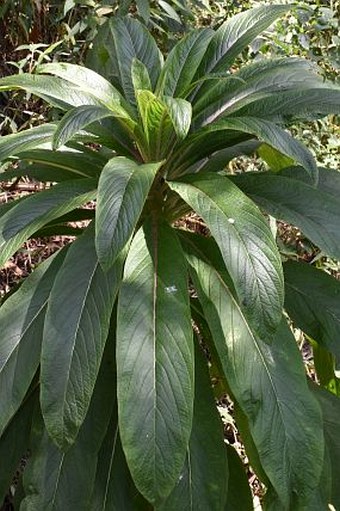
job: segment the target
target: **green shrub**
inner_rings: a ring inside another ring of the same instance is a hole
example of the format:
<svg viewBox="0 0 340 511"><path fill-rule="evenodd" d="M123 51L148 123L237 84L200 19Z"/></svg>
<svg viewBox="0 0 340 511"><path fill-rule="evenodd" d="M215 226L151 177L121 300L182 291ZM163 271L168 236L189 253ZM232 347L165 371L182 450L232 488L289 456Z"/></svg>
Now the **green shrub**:
<svg viewBox="0 0 340 511"><path fill-rule="evenodd" d="M4 180L25 176L54 184L51 188L0 206L0 265L4 264L29 237L78 232L75 240L41 264L1 306L0 366L1 410L0 416L1 498L6 492L19 461L29 452L22 492L16 491L19 510L173 510L250 510L253 504L242 464L230 445L226 448L211 388L207 361L234 402L236 418L251 464L267 489L264 508L275 510L322 509L340 503L336 479L340 458L339 438L340 410L334 367L338 349L340 282L306 264L282 260L269 226L268 215L295 224L326 253L340 260L340 184L338 172L317 167L310 151L283 129L284 124L308 116L339 112L340 88L323 80L313 65L302 59L266 59L231 71L236 58L252 40L287 9L283 6L262 7L237 15L215 31L208 28L190 32L172 49L165 62L151 34L137 21L128 17L110 19L98 33L89 61L95 70L59 62L38 67L36 74L23 74L0 79L0 90L23 89L67 112L60 120L0 139L0 161L14 161L17 165L0 176ZM320 380L329 390L307 383L301 355L287 323L288 315L327 356L319 365ZM272 170L231 176L226 171L229 162L236 156L257 151ZM181 219L193 211L203 219L211 234L206 237L184 230Z"/></svg>

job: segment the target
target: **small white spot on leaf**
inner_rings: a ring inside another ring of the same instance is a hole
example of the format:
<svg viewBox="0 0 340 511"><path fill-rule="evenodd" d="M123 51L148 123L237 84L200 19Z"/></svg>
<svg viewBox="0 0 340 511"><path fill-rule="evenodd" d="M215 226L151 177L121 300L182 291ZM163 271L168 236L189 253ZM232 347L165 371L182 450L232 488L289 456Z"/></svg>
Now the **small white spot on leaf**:
<svg viewBox="0 0 340 511"><path fill-rule="evenodd" d="M175 285L170 285L172 286L165 287L165 291L170 294L177 292L177 289Z"/></svg>
<svg viewBox="0 0 340 511"><path fill-rule="evenodd" d="M233 218L228 218L228 222L231 224L234 224L235 223L235 219Z"/></svg>

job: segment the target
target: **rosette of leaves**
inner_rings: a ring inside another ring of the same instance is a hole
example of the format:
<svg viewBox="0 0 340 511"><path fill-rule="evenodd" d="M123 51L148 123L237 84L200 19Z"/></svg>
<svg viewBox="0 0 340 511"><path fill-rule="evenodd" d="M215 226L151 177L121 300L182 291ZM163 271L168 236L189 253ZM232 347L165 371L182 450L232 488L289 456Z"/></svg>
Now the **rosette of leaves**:
<svg viewBox="0 0 340 511"><path fill-rule="evenodd" d="M29 237L73 233L76 239L40 265L0 307L0 407L1 497L5 494L22 455L29 453L21 487L15 492L19 510L217 510L251 510L252 501L244 469L233 448L225 445L209 377L209 366L234 401L236 421L252 465L267 489L263 508L279 510L326 509L329 502L338 507L339 439L335 432L340 423L339 399L336 393L335 359L339 356L339 281L306 264L294 262L283 264L268 222L268 214L294 224L328 255L340 259L340 184L337 172L317 167L309 151L282 128L284 124L298 117L340 112L340 88L323 80L309 62L299 59L268 59L234 70L235 59L253 39L287 9L283 6L260 7L235 16L215 31L208 28L191 32L178 42L165 61L149 32L137 21L128 17L109 20L94 45L91 56L97 71L70 64L54 63L42 66L37 73L1 78L1 90L24 89L65 112L60 120L0 139L0 160L17 162L0 177L4 180L24 176L54 184L44 190L0 206L0 261L3 265ZM302 358L287 323L287 314L312 340L318 352L322 387L308 387ZM257 150L272 170L230 177L227 171L230 159ZM211 235L205 236L186 231L179 219L192 211L203 219ZM84 207L89 201L96 202L95 210Z"/></svg>

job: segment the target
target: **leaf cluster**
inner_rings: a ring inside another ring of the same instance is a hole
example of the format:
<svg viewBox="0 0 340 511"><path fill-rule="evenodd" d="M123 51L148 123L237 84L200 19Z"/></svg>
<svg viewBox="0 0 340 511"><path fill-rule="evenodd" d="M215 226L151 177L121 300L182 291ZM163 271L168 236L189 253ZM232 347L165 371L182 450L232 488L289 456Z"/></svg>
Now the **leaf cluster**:
<svg viewBox="0 0 340 511"><path fill-rule="evenodd" d="M251 495L240 461L230 446L226 449L210 383L208 363L200 348L207 350L223 387L234 400L237 423L252 465L267 489L264 508L286 511L327 508L328 504L340 505L336 479L339 462L339 446L334 424L339 425L340 411L335 367L337 358L339 282L309 265L282 261L267 216L295 224L325 253L339 260L340 175L334 170L318 168L310 151L285 130L285 126L301 117L339 113L340 87L324 80L314 65L303 59L274 58L251 63L236 70L233 64L249 43L288 10L286 6L275 5L242 12L215 29L206 28L190 31L173 48L165 59L146 26L128 16L109 19L97 34L89 60L91 69L64 62L40 65L34 73L0 78L0 90L26 90L64 112L61 120L0 138L0 161L16 162L15 167L0 175L1 180L29 176L54 186L0 207L0 265L4 264L27 239L48 233L68 231L70 221L85 221L76 240L41 264L1 306L0 371L1 386L0 451L6 453L0 492L4 496L16 464L29 447L31 454L24 476L19 510L101 509L212 510L252 509ZM310 337L318 352L320 380L324 388L307 384L303 363L287 321L287 316ZM256 151L272 170L231 176L226 169L233 158ZM208 238L184 230L178 221L191 211L201 217L210 231ZM84 207L90 200L96 203L95 213ZM244 492L239 502L233 484ZM319 315L321 303L328 314Z"/></svg>

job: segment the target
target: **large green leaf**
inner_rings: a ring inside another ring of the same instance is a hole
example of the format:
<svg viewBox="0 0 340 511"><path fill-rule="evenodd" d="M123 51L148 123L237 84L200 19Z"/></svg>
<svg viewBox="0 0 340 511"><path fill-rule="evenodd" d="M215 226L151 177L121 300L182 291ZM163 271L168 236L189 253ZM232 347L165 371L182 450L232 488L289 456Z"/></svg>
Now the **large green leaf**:
<svg viewBox="0 0 340 511"><path fill-rule="evenodd" d="M104 357L86 418L80 430L75 444L65 453L59 450L49 437L39 409L36 409L32 431L31 456L24 473L24 485L26 496L20 507L21 511L56 511L73 510L92 511L90 501L94 486L97 462L97 456L107 428L115 398L114 393L114 373L112 365L112 354L108 353Z"/></svg>
<svg viewBox="0 0 340 511"><path fill-rule="evenodd" d="M117 17L111 17L99 32L93 43L93 47L89 54L88 65L110 80L114 85L118 86L128 100L133 103L135 101L134 90L131 73L131 67L133 59L136 58L145 65L149 73L152 87L154 87L160 71L162 59L161 54L154 40L145 26L135 19L128 17L121 18Z"/></svg>
<svg viewBox="0 0 340 511"><path fill-rule="evenodd" d="M28 450L30 446L30 433L33 409L39 393L35 392L30 395L19 409L0 439L0 457L1 461L0 484L0 503L3 503L4 499L10 488L19 466L24 456L27 456Z"/></svg>
<svg viewBox="0 0 340 511"><path fill-rule="evenodd" d="M119 425L122 444L133 479L139 491L152 503L158 503L167 497L177 481L184 463L192 425L193 401L193 351L191 321L187 284L186 263L179 243L172 228L155 220L147 222L135 235L125 265L124 278L118 302L117 345L117 370Z"/></svg>
<svg viewBox="0 0 340 511"><path fill-rule="evenodd" d="M236 157L245 155L248 156L253 155L257 149L261 146L261 142L255 139L251 139L253 140L248 140L217 151L209 157L204 159L199 162L198 167L200 172L219 172L222 170L226 169L229 162Z"/></svg>
<svg viewBox="0 0 340 511"><path fill-rule="evenodd" d="M224 71L228 70L235 60L243 50L257 36L267 28L279 17L289 10L290 6L284 5L266 5L242 12L234 16L223 24L216 32L209 45L201 65L200 75L210 72Z"/></svg>
<svg viewBox="0 0 340 511"><path fill-rule="evenodd" d="M285 307L288 313L298 327L310 336L322 346L333 353L340 361L340 282L325 272L305 263L292 262L284 263L285 289Z"/></svg>
<svg viewBox="0 0 340 511"><path fill-rule="evenodd" d="M276 329L281 319L283 302L283 279L281 263L277 249L266 220L253 202L246 197L228 178L214 174L207 174L196 176L188 176L180 181L169 182L170 187L182 197L206 223L219 246L229 273L232 279L242 308L255 331L265 342L269 341Z"/></svg>
<svg viewBox="0 0 340 511"><path fill-rule="evenodd" d="M245 105L239 102L237 106L238 111L237 116L242 115L257 116L269 118L281 118L290 120L295 118L305 120L308 114L309 119L312 113L318 118L323 115L340 113L340 88L337 88L332 82L323 81L321 77L319 83L310 86L301 84L296 90L282 91L277 90L275 93L252 98L252 101L245 101Z"/></svg>
<svg viewBox="0 0 340 511"><path fill-rule="evenodd" d="M58 124L53 137L53 149L57 149L68 142L74 135L87 126L92 123L113 115L119 115L118 111L114 113L105 107L92 105L86 105L84 106L77 107L68 111Z"/></svg>
<svg viewBox="0 0 340 511"><path fill-rule="evenodd" d="M96 222L96 249L100 263L104 269L108 269L114 262L119 253L127 243L135 228L155 177L162 163L154 163L139 165L124 157L116 157L108 161L101 174L98 187Z"/></svg>
<svg viewBox="0 0 340 511"><path fill-rule="evenodd" d="M211 266L207 260L209 253L202 254L199 239L185 248L191 268L191 275L214 341L224 373L232 394L248 418L250 431L258 452L260 460L265 471L280 499L283 509L291 509L290 504L296 497L303 503L317 486L320 477L324 448L320 411L307 386L303 364L294 338L283 319L270 346L257 337L251 325L247 322L222 273Z"/></svg>
<svg viewBox="0 0 340 511"><path fill-rule="evenodd" d="M76 83L70 83L57 77L28 74L18 74L20 75L8 76L0 79L0 90L6 90L21 89L33 94L45 100L53 106L66 110L72 106L78 106L86 104L92 104L96 105L101 104L99 100L87 90L79 88Z"/></svg>
<svg viewBox="0 0 340 511"><path fill-rule="evenodd" d="M298 100L296 113L303 111L307 102L308 94L315 90L320 91L320 105L322 105L324 97L332 97L332 91L340 94L332 82L326 82L317 73L315 66L309 61L296 58L290 59L265 59L246 65L232 75L213 82L204 94L196 98L193 107L194 117L196 126L210 123L222 116L236 115L239 117L244 115L277 120L279 116L287 116L290 111L285 109L285 103L289 98L304 94L304 102L300 105ZM308 110L318 112L318 105L315 100L310 103ZM277 97L278 109L271 101L272 109L266 105L266 101ZM253 114L253 104L255 110Z"/></svg>
<svg viewBox="0 0 340 511"><path fill-rule="evenodd" d="M94 245L94 229L90 228L71 247L59 272L50 294L45 321L41 361L41 403L45 424L50 436L61 449L67 449L75 440L86 415L96 380L108 332L111 312L121 278L122 266L122 258L117 259L116 263L109 272L104 273L99 264Z"/></svg>
<svg viewBox="0 0 340 511"><path fill-rule="evenodd" d="M90 69L78 65L66 63L53 63L42 65L38 67L38 72L43 73L50 73L68 82L68 86L72 88L72 85L78 87L83 93L90 94L98 102L106 107L114 113L118 113L125 118L129 118L128 112L131 112L131 108L114 86L101 75ZM87 104L93 104L91 102Z"/></svg>
<svg viewBox="0 0 340 511"><path fill-rule="evenodd" d="M222 423L217 411L211 387L211 382L207 367L207 362L197 348L195 363L195 395L193 425L185 463L180 476L174 489L166 501L157 507L157 511L177 511L182 508L188 511L222 511L226 502L228 483L228 463L227 454L224 443Z"/></svg>
<svg viewBox="0 0 340 511"><path fill-rule="evenodd" d="M39 146L51 141L56 128L56 126L51 124L45 124L42 126L34 127L28 130L0 137L0 161L2 161L21 152L31 149L39 148Z"/></svg>
<svg viewBox="0 0 340 511"><path fill-rule="evenodd" d="M313 182L316 183L318 179L318 170L316 163L312 154L302 143L295 139L283 129L269 121L245 116L241 118L230 118L222 119L203 129L198 131L196 136L201 138L202 142L208 133L224 132L229 130L234 131L239 131L256 136L259 140L268 144L272 147L302 166L307 172Z"/></svg>
<svg viewBox="0 0 340 511"><path fill-rule="evenodd" d="M257 204L271 215L299 227L306 236L330 256L340 259L340 233L339 229L340 213L340 201L338 197L324 191L321 184L321 189L316 188L300 180L297 173L297 179L269 172L262 173L247 173L232 178L234 183L252 198ZM323 175L327 170L319 168L319 179L323 182Z"/></svg>
<svg viewBox="0 0 340 511"><path fill-rule="evenodd" d="M63 260L64 251L56 256L51 257L40 265L25 281L17 291L4 302L0 309L0 322L1 326L0 345L0 386L1 390L0 409L0 436L2 434L11 419L18 409L30 385L39 364L43 325L46 307L55 276Z"/></svg>
<svg viewBox="0 0 340 511"><path fill-rule="evenodd" d="M162 69L157 85L156 90L158 94L176 97L186 97L190 91L190 87L194 76L205 52L208 44L214 34L211 29L204 29L191 32L185 36L177 43L169 54Z"/></svg>
<svg viewBox="0 0 340 511"><path fill-rule="evenodd" d="M200 163L211 157L215 157L218 152L230 149L248 141L251 137L250 135L232 130L224 130L210 131L208 127L196 132L190 133L175 149L167 163L168 175L171 179L185 174L196 173L197 169L196 164L200 170ZM217 170L224 170L222 166Z"/></svg>
<svg viewBox="0 0 340 511"><path fill-rule="evenodd" d="M46 149L33 149L30 151L19 152L20 163L15 169L7 170L0 174L0 180L9 181L14 178L25 176L30 177L40 182L55 182L77 178L94 177L98 177L103 167L107 161L107 158L95 151L88 152L86 151L82 152L67 150L58 152Z"/></svg>
<svg viewBox="0 0 340 511"><path fill-rule="evenodd" d="M0 267L4 264L13 253L36 231L52 220L76 208L93 199L95 195L96 179L77 179L77 180L60 183L47 190L35 194L20 202L1 217L0 224Z"/></svg>
<svg viewBox="0 0 340 511"><path fill-rule="evenodd" d="M330 473L328 473L329 481L331 488L330 502L334 507L335 510L340 509L340 496L339 477L340 455L339 425L340 421L340 399L327 391L314 384L311 384L311 389L317 399L322 411L327 452L325 462L329 464ZM322 487L320 490L322 496Z"/></svg>

